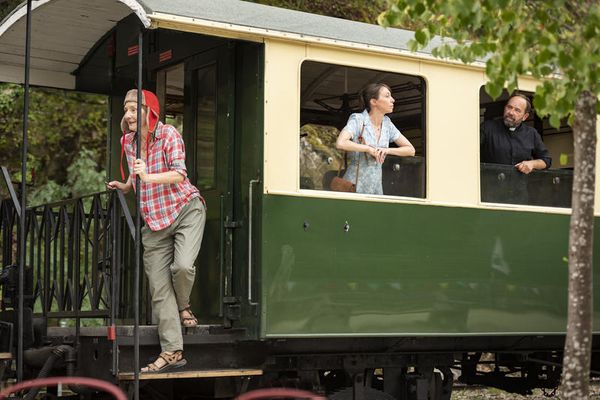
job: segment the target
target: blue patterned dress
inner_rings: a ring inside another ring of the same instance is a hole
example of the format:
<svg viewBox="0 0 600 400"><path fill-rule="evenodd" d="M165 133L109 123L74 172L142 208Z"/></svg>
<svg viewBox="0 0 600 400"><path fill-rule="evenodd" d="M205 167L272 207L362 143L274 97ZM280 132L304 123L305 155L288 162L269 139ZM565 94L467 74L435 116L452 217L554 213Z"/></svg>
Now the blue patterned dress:
<svg viewBox="0 0 600 400"><path fill-rule="evenodd" d="M356 175L358 163L358 159L360 156L360 164L356 192L368 194L383 194L382 179L382 165L376 162L374 158L366 153L362 152L347 152L348 166L344 178L352 183L356 182ZM401 134L391 121L389 117L385 116L382 122L382 127L379 141L376 141L375 130L368 113L366 109L361 113L355 113L351 115L344 129L352 134L352 141L358 144L358 139L364 123L363 139L363 143L375 147L384 148L388 148L390 142L393 142L399 138Z"/></svg>

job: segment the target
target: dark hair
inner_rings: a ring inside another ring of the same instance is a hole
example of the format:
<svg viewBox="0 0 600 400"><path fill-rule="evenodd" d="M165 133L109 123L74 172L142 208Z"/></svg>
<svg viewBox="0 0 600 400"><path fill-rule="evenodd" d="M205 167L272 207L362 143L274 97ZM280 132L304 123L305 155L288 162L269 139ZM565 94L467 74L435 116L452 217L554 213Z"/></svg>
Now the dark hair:
<svg viewBox="0 0 600 400"><path fill-rule="evenodd" d="M381 83L370 83L363 88L360 93L360 98L363 108L366 108L370 113L370 99L378 99L381 88L387 88L391 93L391 88L387 84Z"/></svg>
<svg viewBox="0 0 600 400"><path fill-rule="evenodd" d="M526 106L525 113L529 114L531 112L532 108L531 102L529 98L525 95L521 93L514 93L508 98L507 103L511 99L515 97L521 98L525 100L526 102Z"/></svg>

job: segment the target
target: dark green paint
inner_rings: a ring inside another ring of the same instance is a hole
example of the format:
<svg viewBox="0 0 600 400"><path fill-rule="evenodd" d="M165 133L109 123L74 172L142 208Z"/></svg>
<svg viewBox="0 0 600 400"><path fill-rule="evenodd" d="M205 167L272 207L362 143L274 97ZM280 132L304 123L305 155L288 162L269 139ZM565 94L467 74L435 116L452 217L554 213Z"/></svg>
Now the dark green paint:
<svg viewBox="0 0 600 400"><path fill-rule="evenodd" d="M215 187L207 190L200 189L208 206L207 221L201 252L198 258L196 282L192 295L192 303L203 323L223 323L227 326L245 327L249 335L256 336L258 331L257 308L247 304L247 285L245 285L247 274L248 212L248 182L262 175L263 120L262 116L263 88L263 45L238 41L231 41L225 45L186 60L186 76L192 76L194 69L215 62L217 67L217 133L215 155ZM260 195L254 195L254 226L260 226ZM196 108L192 98L188 119L194 121ZM190 81L190 94L195 92L194 84ZM260 187L255 189L255 194L263 192ZM260 229L255 229L255 237L260 234ZM188 165L197 165L194 161Z"/></svg>
<svg viewBox="0 0 600 400"><path fill-rule="evenodd" d="M224 291L224 276L230 268L231 260L228 254L231 238L224 236L221 229L224 219L232 213L231 179L233 154L234 116L235 63L234 65L235 46L233 42L199 54L186 60L185 68L186 118L187 134L193 133L194 137L188 137L192 145L185 147L193 149L186 163L194 178L198 175L195 169L198 154L197 141L195 135L198 128L197 118L198 94L204 89L199 87L196 78L197 70L205 68L216 68L216 81L214 97L216 104L216 134L214 152L214 184L205 189L192 177L192 182L198 187L207 205L207 217L202 246L196 264L196 282L190 298L194 311L204 323L222 323L222 298Z"/></svg>
<svg viewBox="0 0 600 400"><path fill-rule="evenodd" d="M233 324L237 326L243 326L250 337L257 337L259 329L259 308L248 303L248 288L247 281L248 273L249 181L263 177L263 157L264 73L264 44L238 42L235 65L244 66L236 69L236 109L237 109L235 125L236 138L235 143L234 192L234 219L241 222L242 226L233 232L233 269L232 288L234 297L238 298L241 306L241 319ZM253 243L261 243L262 182L254 186L253 203L253 226L252 239ZM256 278L260 273L259 264L262 249L253 246L253 274ZM260 287L255 284L253 298L255 302L259 300Z"/></svg>
<svg viewBox="0 0 600 400"><path fill-rule="evenodd" d="M567 299L567 244L569 216L529 212L474 209L466 208L277 196L265 196L263 200L262 281L262 336L341 335L416 335L534 333L564 332L566 325ZM346 221L349 225L348 233L343 230ZM596 318L596 331L600 326L600 319Z"/></svg>

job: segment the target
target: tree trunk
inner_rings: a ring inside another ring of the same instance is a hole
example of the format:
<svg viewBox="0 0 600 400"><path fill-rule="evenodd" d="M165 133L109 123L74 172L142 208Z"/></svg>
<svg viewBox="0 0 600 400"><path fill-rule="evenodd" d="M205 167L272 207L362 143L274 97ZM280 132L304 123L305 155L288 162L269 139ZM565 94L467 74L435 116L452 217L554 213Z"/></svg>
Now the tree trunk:
<svg viewBox="0 0 600 400"><path fill-rule="evenodd" d="M561 391L563 399L587 399L589 394L589 379L591 358L593 293L592 288L592 265L595 183L596 133L596 97L591 91L584 91L578 96L575 107L575 114L573 130L574 138L574 159L575 163L572 196L572 213L570 224L568 263L569 286L568 291L568 321L563 363Z"/></svg>

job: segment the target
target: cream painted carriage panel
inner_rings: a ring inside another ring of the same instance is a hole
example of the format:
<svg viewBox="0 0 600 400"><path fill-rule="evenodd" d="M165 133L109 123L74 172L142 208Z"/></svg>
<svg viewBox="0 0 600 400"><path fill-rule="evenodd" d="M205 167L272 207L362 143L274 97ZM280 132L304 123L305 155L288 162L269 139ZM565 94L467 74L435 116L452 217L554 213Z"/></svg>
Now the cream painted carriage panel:
<svg viewBox="0 0 600 400"><path fill-rule="evenodd" d="M307 58L311 60L341 65L357 67L406 74L419 75L419 61L414 59L404 58L397 56L368 52L361 50L338 49L329 47L313 45L307 45Z"/></svg>
<svg viewBox="0 0 600 400"><path fill-rule="evenodd" d="M535 92L536 87L538 86L539 82L529 77L520 77L519 80L519 90L531 92Z"/></svg>
<svg viewBox="0 0 600 400"><path fill-rule="evenodd" d="M300 84L300 65L306 54L305 45L274 40L265 40L265 48L264 139L264 189L266 193L272 190L292 192L298 191L299 183L299 124L300 100L299 96Z"/></svg>
<svg viewBox="0 0 600 400"><path fill-rule="evenodd" d="M484 82L483 72L476 69L423 62L421 72L427 82L427 177L428 199L435 202L473 206L479 204L479 88Z"/></svg>

